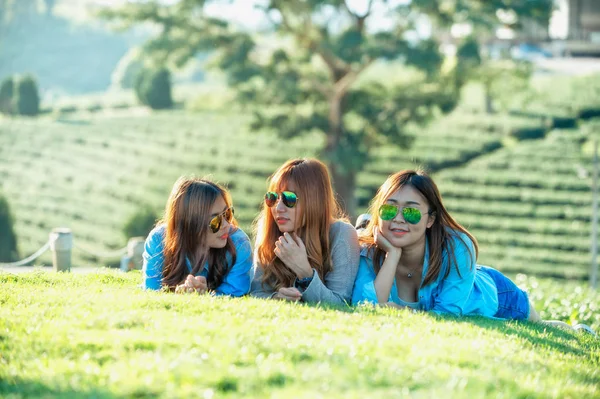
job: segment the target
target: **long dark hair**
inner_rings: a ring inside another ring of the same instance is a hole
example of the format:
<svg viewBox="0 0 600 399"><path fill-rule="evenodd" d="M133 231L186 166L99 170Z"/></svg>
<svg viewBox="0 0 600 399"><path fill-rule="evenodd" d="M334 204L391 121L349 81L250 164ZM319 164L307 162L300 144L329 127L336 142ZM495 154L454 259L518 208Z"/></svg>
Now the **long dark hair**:
<svg viewBox="0 0 600 399"><path fill-rule="evenodd" d="M341 217L342 213L334 197L329 174L326 166L317 159L291 159L284 164L271 176L268 190L280 192L286 184L294 183L299 200L296 218L296 232L305 245L310 265L315 269L322 280L331 269L329 233L331 224ZM263 283L267 283L277 289L284 287L290 287L297 276L274 254L275 244L281 234L269 208L263 203L261 212L255 224L257 261L264 268ZM304 226L298 226L304 221Z"/></svg>
<svg viewBox="0 0 600 399"><path fill-rule="evenodd" d="M207 278L208 288L213 291L220 285L234 263L236 259L236 252L232 240L228 237L226 246L222 248L208 248L206 243L209 232L210 212L212 206L219 196L223 198L228 207L232 206L231 198L226 189L217 184L205 179L191 178L182 177L175 183L166 205L164 217L159 223L166 223L166 229L164 243L164 264L162 285L170 290L183 282L189 273L186 264L186 258L190 261L194 275L202 269L207 261L209 265ZM227 263L227 253L231 254L231 263ZM230 223L237 228L235 219Z"/></svg>
<svg viewBox="0 0 600 399"><path fill-rule="evenodd" d="M448 276L451 266L458 267L454 253L455 248L452 237L458 233L465 233L474 244L476 258L478 254L478 244L473 235L457 222L451 216L443 205L442 198L434 181L424 171L406 170L391 175L378 190L376 195L372 201L369 209L372 219L364 230L360 233L359 238L361 244L366 244L373 253L373 265L377 274L385 256L385 252L376 246L373 234L374 230L379 224L380 218L378 212L379 207L386 202L389 197L398 190L406 186L413 186L427 201L430 208L430 214L436 216L433 225L426 230L429 250L429 267L422 285L426 285L437 280L442 268L443 252L447 254L450 266L446 271L444 278Z"/></svg>

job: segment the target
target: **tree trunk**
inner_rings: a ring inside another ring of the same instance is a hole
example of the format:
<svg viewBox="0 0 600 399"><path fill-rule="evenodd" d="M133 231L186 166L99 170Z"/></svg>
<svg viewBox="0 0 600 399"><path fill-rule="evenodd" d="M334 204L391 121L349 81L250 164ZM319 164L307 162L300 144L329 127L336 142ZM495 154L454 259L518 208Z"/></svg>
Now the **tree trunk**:
<svg viewBox="0 0 600 399"><path fill-rule="evenodd" d="M356 214L357 206L355 195L356 181L356 175L353 173L340 173L339 168L336 164L330 164L329 168L331 172L332 178L338 201L343 211L350 217L352 224L358 215Z"/></svg>
<svg viewBox="0 0 600 399"><path fill-rule="evenodd" d="M336 194L336 198L345 213L353 220L356 216L356 201L355 197L356 179L356 174L350 171L351 169L340 164L339 153L339 148L343 130L342 110L343 96L334 96L330 97L329 122L330 128L327 137L326 146L324 152L328 165ZM344 160L350 164L352 160Z"/></svg>

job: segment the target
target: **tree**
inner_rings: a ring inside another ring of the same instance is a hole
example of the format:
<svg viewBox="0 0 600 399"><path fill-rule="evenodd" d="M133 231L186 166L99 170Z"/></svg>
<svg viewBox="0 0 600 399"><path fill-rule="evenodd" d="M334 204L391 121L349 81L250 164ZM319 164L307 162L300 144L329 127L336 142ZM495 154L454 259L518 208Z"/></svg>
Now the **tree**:
<svg viewBox="0 0 600 399"><path fill-rule="evenodd" d="M155 225L158 218L156 214L152 208L146 205L142 205L134 214L132 214L123 227L123 232L126 238L139 237L146 237Z"/></svg>
<svg viewBox="0 0 600 399"><path fill-rule="evenodd" d="M14 92L14 80L11 75L3 80L0 84L0 113L9 114L13 113L12 100Z"/></svg>
<svg viewBox="0 0 600 399"><path fill-rule="evenodd" d="M20 115L31 116L36 116L39 112L39 106L40 102L36 80L31 76L27 75L17 81L13 99L13 108L14 112Z"/></svg>
<svg viewBox="0 0 600 399"><path fill-rule="evenodd" d="M481 56L480 47L477 39L473 36L468 36L460 45L457 50L457 64L456 69L457 75L457 79L463 84L470 80L477 81L482 84L484 91L485 110L488 114L492 114L496 111L495 102L505 103L507 93L509 98L515 94L528 90L528 84L532 71L532 67L529 62L521 61L514 61L506 57L502 59L495 60L487 59Z"/></svg>
<svg viewBox="0 0 600 399"><path fill-rule="evenodd" d="M119 9L107 9L102 12L103 17L119 20L127 27L142 22L151 22L161 26L161 34L146 44L145 50L154 60L168 60L181 67L198 52L214 52L218 67L226 72L229 84L236 89L240 101L254 106L253 129L274 129L280 136L287 138L313 131L321 132L326 138L320 155L328 164L337 191L347 212L354 216L356 176L368 161L371 150L383 142L389 142L405 148L410 142L405 130L408 123L426 123L438 108L448 112L457 104L456 82L441 72L443 58L434 40L408 41L406 34L414 31L418 20L425 14L445 19L443 8L449 0L422 0L399 6L388 0L364 0L364 10L354 10L346 0L268 0L262 9L271 22L276 38L266 46L259 45L260 36L236 29L224 20L208 16L204 12L205 0L181 0L173 4L161 2L130 3ZM423 78L408 85L361 79L372 65L384 61L395 61L422 70ZM382 30L373 19L376 8L381 15L393 16L392 25ZM470 9L480 7L487 3L471 0L464 6Z"/></svg>
<svg viewBox="0 0 600 399"><path fill-rule="evenodd" d="M455 0L446 2L445 7L432 7L427 10L437 23L447 28L454 23L459 22L470 24L474 33L464 39L457 49L457 78L462 84L470 80L480 81L484 89L486 113L495 113L495 101L501 98L503 94L528 89L528 84L532 69L530 64L521 61L515 62L506 54L500 59L492 59L484 54L483 48L486 42L493 42L495 37L495 30L499 27L510 28L517 32L525 27L526 22L548 27L554 4L554 0L531 0L523 1L501 0ZM433 1L422 1L418 3L426 7Z"/></svg>
<svg viewBox="0 0 600 399"><path fill-rule="evenodd" d="M170 73L166 68L161 68L157 69L151 69L141 70L137 76L134 83L134 89L138 98L142 104L147 105L153 109L166 109L171 108L173 104L171 92Z"/></svg>
<svg viewBox="0 0 600 399"><path fill-rule="evenodd" d="M11 213L8 202L1 194L0 196L0 262L10 262L18 260L17 239L14 229L14 220Z"/></svg>

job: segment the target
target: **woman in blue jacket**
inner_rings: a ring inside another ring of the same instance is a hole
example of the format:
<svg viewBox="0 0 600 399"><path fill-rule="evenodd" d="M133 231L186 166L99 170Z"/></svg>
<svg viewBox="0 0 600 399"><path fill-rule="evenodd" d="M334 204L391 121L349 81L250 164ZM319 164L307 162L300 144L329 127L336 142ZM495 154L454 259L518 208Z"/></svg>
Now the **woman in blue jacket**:
<svg viewBox="0 0 600 399"><path fill-rule="evenodd" d="M204 179L188 178L180 178L174 185L166 206L164 218L152 231L146 240L143 258L143 284L145 288L156 290L163 288L180 292L213 292L220 295L242 296L248 292L252 278L252 253L248 236L237 225L230 195L222 186Z"/></svg>
<svg viewBox="0 0 600 399"><path fill-rule="evenodd" d="M493 268L477 265L478 246L474 237L449 214L443 204L437 187L431 178L423 172L407 170L391 175L379 189L371 205L370 213L372 217L367 226L358 234L362 245L360 265L353 292L353 304L365 302L396 307L403 307L454 315L478 315L503 319L542 321L529 300L527 293L517 287L511 280ZM546 323L571 328L566 323L552 321Z"/></svg>

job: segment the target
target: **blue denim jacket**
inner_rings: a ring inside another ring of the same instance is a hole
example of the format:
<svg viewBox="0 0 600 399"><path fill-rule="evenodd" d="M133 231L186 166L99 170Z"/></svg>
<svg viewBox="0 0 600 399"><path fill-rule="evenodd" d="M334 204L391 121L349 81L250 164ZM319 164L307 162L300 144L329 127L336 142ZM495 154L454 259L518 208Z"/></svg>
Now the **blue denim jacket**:
<svg viewBox="0 0 600 399"><path fill-rule="evenodd" d="M252 263L252 252L248 236L239 228L232 233L230 237L236 249L236 262L225 277L222 283L215 290L216 295L242 296L248 293L253 276ZM159 225L150 233L145 243L145 249L143 255L143 288L148 289L157 290L161 288L162 273L164 261L164 256L163 252L164 246L165 225ZM196 276L207 276L209 266L207 261L204 267ZM192 268L190 262L186 260L188 270L191 274ZM231 255L227 254L228 261L231 262Z"/></svg>
<svg viewBox="0 0 600 399"><path fill-rule="evenodd" d="M442 267L438 279L425 286L420 286L418 294L418 309L461 316L466 315L478 315L493 317L498 310L498 295L495 283L487 273L480 271L476 261L474 245L467 235L454 231L451 235L454 245L454 253L460 275L454 265L445 279L444 277L449 266L448 254L444 251L442 255ZM374 283L376 276L373 266L372 252L362 247L359 269L353 292L353 304L364 302L378 303ZM399 305L403 303L398 296L395 279L388 300ZM429 257L429 245L426 241L422 279L423 281L428 269Z"/></svg>

